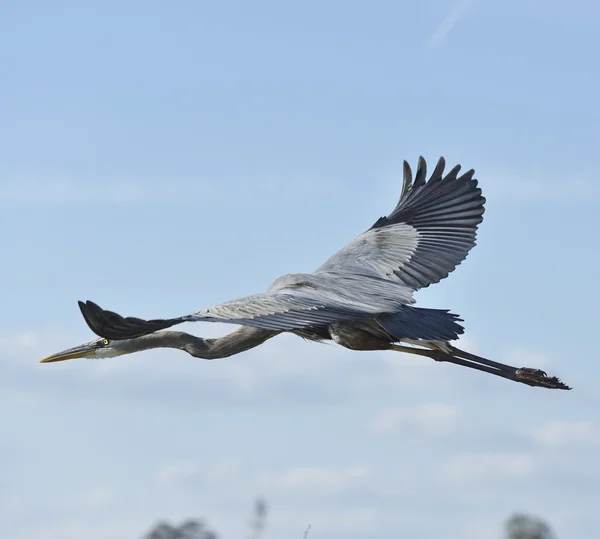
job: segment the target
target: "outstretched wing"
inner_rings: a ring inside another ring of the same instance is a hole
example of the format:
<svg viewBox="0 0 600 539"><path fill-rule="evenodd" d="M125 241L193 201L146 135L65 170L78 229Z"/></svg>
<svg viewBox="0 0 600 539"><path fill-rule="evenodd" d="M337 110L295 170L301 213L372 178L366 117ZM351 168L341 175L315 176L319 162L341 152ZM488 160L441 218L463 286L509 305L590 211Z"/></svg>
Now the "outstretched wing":
<svg viewBox="0 0 600 539"><path fill-rule="evenodd" d="M412 291L439 281L450 273L464 258L474 245L477 226L482 220L484 199L471 170L457 178L461 166L456 166L443 178L444 158L440 159L430 179L426 181L426 162L420 157L414 183L409 165L404 162L404 184L399 202L391 214L378 220L372 227L330 258L314 274L285 276L275 281L267 293L250 296L177 318L149 320L122 316L102 309L92 302L80 303L81 312L89 326L97 334L108 339L125 339L138 337L188 321L223 322L281 331L328 325L337 321L365 319L376 314L395 312L402 306L413 302Z"/></svg>
<svg viewBox="0 0 600 539"><path fill-rule="evenodd" d="M461 263L475 244L477 227L483 220L485 198L483 197L471 170L458 177L461 168L458 164L444 176L445 160L440 158L430 178L426 182L427 168L425 160L420 156L414 182L410 166L404 160L404 177L402 193L398 204L389 216L380 218L373 226L327 260L315 273L332 272L344 274L371 275L403 283L415 290L426 287L443 279Z"/></svg>
<svg viewBox="0 0 600 539"><path fill-rule="evenodd" d="M201 321L230 323L272 330L284 331L326 326L337 321L358 320L368 318L380 313L391 313L412 302L412 290L400 284L384 280L350 275L344 276L325 274L317 275L290 275L282 277L275 281L268 292L244 297L176 318L147 320L131 317L124 317L111 311L104 310L91 301L79 302L80 309L89 327L99 336L116 340L138 337L185 322Z"/></svg>

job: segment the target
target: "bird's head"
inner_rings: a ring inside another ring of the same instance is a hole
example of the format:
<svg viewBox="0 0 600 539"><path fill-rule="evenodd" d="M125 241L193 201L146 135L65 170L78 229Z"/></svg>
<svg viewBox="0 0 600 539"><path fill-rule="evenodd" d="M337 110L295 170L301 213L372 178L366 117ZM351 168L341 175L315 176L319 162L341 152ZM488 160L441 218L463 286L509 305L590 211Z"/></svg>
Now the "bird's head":
<svg viewBox="0 0 600 539"><path fill-rule="evenodd" d="M40 363L46 363L62 361L81 358L99 359L110 358L129 353L133 351L129 345L130 340L111 340L103 338L99 338L92 341L60 352L49 356L41 360Z"/></svg>

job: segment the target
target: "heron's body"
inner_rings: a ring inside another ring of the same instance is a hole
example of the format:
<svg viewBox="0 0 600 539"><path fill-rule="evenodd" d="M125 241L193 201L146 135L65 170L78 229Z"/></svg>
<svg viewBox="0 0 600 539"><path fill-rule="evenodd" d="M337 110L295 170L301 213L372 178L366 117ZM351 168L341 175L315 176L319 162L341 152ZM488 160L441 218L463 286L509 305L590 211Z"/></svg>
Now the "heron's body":
<svg viewBox="0 0 600 539"><path fill-rule="evenodd" d="M559 380L532 369L518 369L467 353L451 345L464 331L458 316L445 310L413 307L415 291L441 281L461 263L475 244L476 231L483 218L485 200L471 170L459 177L459 165L443 176L445 162L441 157L430 178L426 181L426 162L421 158L413 181L411 168L404 162L404 182L399 202L390 214L377 220L373 226L327 260L314 273L285 275L276 279L267 291L217 305L176 318L151 320L124 318L91 302L79 304L89 327L102 338L86 345L45 358L47 362L78 357L106 357L161 347L178 348L203 359L226 357L249 349L282 332L290 332L311 340L331 340L351 350L395 350L427 356L439 361L448 361L528 384L554 388L567 388ZM204 339L180 332L159 331L189 321L224 322L243 327L219 339Z"/></svg>

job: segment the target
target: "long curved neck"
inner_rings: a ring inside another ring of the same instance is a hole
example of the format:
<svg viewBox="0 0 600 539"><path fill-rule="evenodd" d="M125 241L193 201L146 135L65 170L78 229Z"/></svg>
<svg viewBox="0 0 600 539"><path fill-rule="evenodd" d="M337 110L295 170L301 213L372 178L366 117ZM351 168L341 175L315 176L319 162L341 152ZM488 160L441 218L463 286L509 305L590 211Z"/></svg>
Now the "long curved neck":
<svg viewBox="0 0 600 539"><path fill-rule="evenodd" d="M173 331L161 331L128 341L134 349L130 351L139 351L160 348L174 348L182 350L195 357L209 360L223 358L243 352L255 347L281 332L243 326L238 329L220 338L203 339L183 332Z"/></svg>

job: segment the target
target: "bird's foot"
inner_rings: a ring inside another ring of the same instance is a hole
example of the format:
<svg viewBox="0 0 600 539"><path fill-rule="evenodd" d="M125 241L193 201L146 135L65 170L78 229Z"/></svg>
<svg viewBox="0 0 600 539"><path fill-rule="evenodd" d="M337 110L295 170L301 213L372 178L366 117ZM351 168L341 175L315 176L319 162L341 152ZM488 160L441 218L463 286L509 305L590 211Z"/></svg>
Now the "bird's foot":
<svg viewBox="0 0 600 539"><path fill-rule="evenodd" d="M533 386L545 387L552 389L557 389L570 390L571 388L562 382L559 378L552 376L548 376L544 371L537 369L523 367L516 370L515 375L515 380Z"/></svg>

